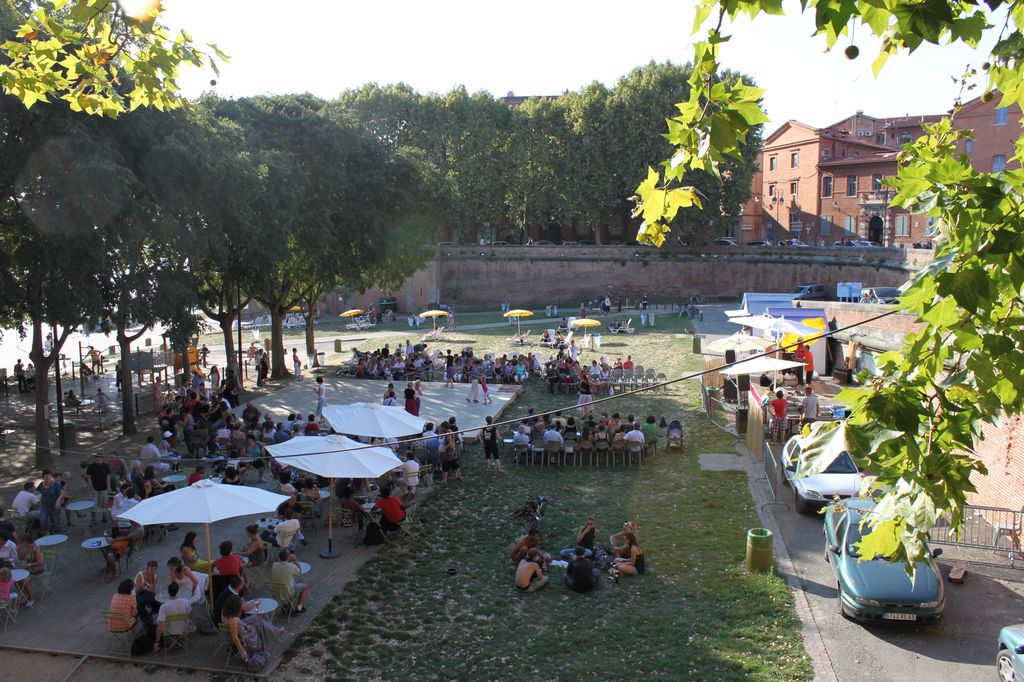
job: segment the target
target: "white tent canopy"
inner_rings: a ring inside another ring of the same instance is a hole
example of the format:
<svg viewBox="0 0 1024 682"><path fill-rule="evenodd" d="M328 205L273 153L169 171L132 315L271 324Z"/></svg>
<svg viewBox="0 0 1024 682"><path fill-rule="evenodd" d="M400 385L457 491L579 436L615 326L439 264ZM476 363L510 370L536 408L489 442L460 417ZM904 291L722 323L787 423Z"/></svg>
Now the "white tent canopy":
<svg viewBox="0 0 1024 682"><path fill-rule="evenodd" d="M366 447L361 443L340 435L331 435L326 437L310 436L295 437L283 443L266 447L273 457L281 458L280 462L293 468L326 478L377 478L401 465L401 461L388 447Z"/></svg>
<svg viewBox="0 0 1024 682"><path fill-rule="evenodd" d="M732 375L739 375L760 374L770 372L775 372L798 367L802 367L804 363L800 362L783 360L769 357L760 357L734 364L728 367L724 367L719 371L723 374Z"/></svg>
<svg viewBox="0 0 1024 682"><path fill-rule="evenodd" d="M359 402L347 405L327 406L323 412L323 416L337 433L368 437L390 437L395 438L421 434L426 420L422 417L417 417L410 414L402 407L371 403Z"/></svg>
<svg viewBox="0 0 1024 682"><path fill-rule="evenodd" d="M737 333L730 336L713 341L707 345L705 351L713 353L724 353L729 350L733 350L737 352L764 351L776 344L770 339L757 338L746 334Z"/></svg>

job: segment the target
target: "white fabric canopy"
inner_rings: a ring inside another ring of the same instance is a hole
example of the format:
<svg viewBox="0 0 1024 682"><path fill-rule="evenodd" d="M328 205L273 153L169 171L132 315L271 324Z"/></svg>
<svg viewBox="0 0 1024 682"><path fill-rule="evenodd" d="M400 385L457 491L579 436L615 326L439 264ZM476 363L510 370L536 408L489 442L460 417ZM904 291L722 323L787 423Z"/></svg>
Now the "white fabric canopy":
<svg viewBox="0 0 1024 682"><path fill-rule="evenodd" d="M783 360L767 357L761 357L738 363L720 370L722 374L732 375L759 374L770 372L780 371L792 368L801 367L805 364L801 362Z"/></svg>
<svg viewBox="0 0 1024 682"><path fill-rule="evenodd" d="M198 523L207 524L234 517L259 514L273 511L289 497L252 487L220 484L204 479L189 486L148 498L119 515L119 519L133 521L141 525L180 523Z"/></svg>
<svg viewBox="0 0 1024 682"><path fill-rule="evenodd" d="M753 316L735 317L728 319L731 323L781 334L792 334L808 336L818 336L824 331L801 323L782 318L775 318L764 315Z"/></svg>
<svg viewBox="0 0 1024 682"><path fill-rule="evenodd" d="M280 462L293 468L326 478L376 478L402 465L400 459L387 447L366 447L361 443L340 435L331 435L326 437L308 436L296 437L280 444L268 446L267 450L275 457L281 458ZM364 448L345 452L348 448Z"/></svg>
<svg viewBox="0 0 1024 682"><path fill-rule="evenodd" d="M329 406L324 409L323 416L337 433L368 437L400 437L421 434L426 420L422 417L417 417L410 414L402 407L371 403L359 402L346 405Z"/></svg>
<svg viewBox="0 0 1024 682"><path fill-rule="evenodd" d="M728 310L724 311L725 315L730 318L741 316L747 316L748 312L744 309L737 309L735 310Z"/></svg>

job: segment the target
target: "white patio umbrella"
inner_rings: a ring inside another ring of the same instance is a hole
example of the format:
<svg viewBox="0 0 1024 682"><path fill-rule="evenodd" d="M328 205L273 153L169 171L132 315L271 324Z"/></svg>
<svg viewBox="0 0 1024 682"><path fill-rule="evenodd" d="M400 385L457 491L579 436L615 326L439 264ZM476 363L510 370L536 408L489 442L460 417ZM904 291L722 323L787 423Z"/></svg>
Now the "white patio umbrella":
<svg viewBox="0 0 1024 682"><path fill-rule="evenodd" d="M808 336L815 336L821 334L822 330L794 321L783 318L776 318L765 315L732 317L728 321L732 323L761 330L770 331L776 334L792 334Z"/></svg>
<svg viewBox="0 0 1024 682"><path fill-rule="evenodd" d="M762 351L769 349L774 344L773 340L753 337L747 334L739 333L713 341L706 346L706 350L713 353L724 353L729 350L733 350L737 352Z"/></svg>
<svg viewBox="0 0 1024 682"><path fill-rule="evenodd" d="M329 406L324 409L323 416L337 433L367 437L390 437L397 438L421 433L426 420L422 417L413 416L399 406L390 406L374 403L357 402L347 405L339 405Z"/></svg>
<svg viewBox="0 0 1024 682"><path fill-rule="evenodd" d="M135 506L119 515L119 519L133 521L143 526L148 525L179 523L200 523L204 525L208 562L212 563L212 555L209 528L209 524L225 519L243 516L261 514L276 510L289 497L253 487L220 484L204 479L189 486L143 500ZM210 603L213 604L212 581L207 581L210 591Z"/></svg>
<svg viewBox="0 0 1024 682"><path fill-rule="evenodd" d="M366 447L359 442L340 435L330 435L326 437L308 436L297 437L280 444L268 446L267 451L290 467L329 479L331 502L334 500L334 478L378 478L402 464L397 456L387 447ZM334 558L341 555L333 549L333 504L328 504L328 548L319 552L322 558Z"/></svg>

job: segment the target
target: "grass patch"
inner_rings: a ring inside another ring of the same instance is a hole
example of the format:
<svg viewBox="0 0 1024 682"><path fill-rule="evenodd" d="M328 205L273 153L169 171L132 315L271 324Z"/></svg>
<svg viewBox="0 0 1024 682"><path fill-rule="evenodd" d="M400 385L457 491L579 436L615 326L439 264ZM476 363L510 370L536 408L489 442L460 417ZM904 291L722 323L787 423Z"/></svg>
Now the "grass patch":
<svg viewBox="0 0 1024 682"><path fill-rule="evenodd" d="M785 581L775 576L749 576L742 569L746 530L758 524L744 473L701 471L696 461L701 452L731 452L734 441L700 416L697 383L684 381L667 392L629 396L597 410L682 419L687 430L685 454L663 450L642 468L519 468L508 466L505 474L484 471L481 448L470 445L463 460L465 481L438 487L417 510L417 530L412 542L383 550L345 590L338 605L315 621L328 651L345 650L344 670L325 665L331 677L358 679L508 679L527 676L551 679L805 680L813 677ZM526 499L541 493L551 499L543 524L544 548L553 553L573 544L574 530L589 514L597 517L602 542L626 520L637 519L641 543L647 552L647 575L613 584L605 579L597 593L576 596L561 585L562 571L551 568L552 584L535 595L516 592L507 551L524 526L511 515ZM614 337L604 353L626 356L674 377L701 367L700 359L689 354L689 344L672 336L686 329L686 321L663 315L656 330L641 329L635 336ZM574 397L548 394L546 384L532 381L505 414L517 417L530 407L547 411L574 402ZM468 332L476 351L507 352L507 329ZM301 643L304 653L319 653L322 646ZM464 388L455 388L452 396L461 400Z"/></svg>

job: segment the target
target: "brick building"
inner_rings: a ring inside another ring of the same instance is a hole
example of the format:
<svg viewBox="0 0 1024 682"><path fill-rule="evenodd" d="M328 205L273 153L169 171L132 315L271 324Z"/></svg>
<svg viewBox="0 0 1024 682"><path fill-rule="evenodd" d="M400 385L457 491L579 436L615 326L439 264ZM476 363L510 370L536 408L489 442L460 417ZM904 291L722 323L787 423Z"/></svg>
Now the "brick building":
<svg viewBox="0 0 1024 682"><path fill-rule="evenodd" d="M753 197L746 203L736 236L744 242L796 238L810 244L848 239L868 240L887 246L907 247L931 241L933 220L890 205L895 192L883 183L897 173L897 150L923 134L923 125L941 120L942 115L877 118L860 112L820 129L794 120L786 122L765 139L753 185ZM986 103L980 97L962 106L954 117L954 128L973 131L973 138L964 142L961 147L978 171L997 172L1011 163L1014 142L1021 132L1021 111L1016 105L998 110L998 97Z"/></svg>

